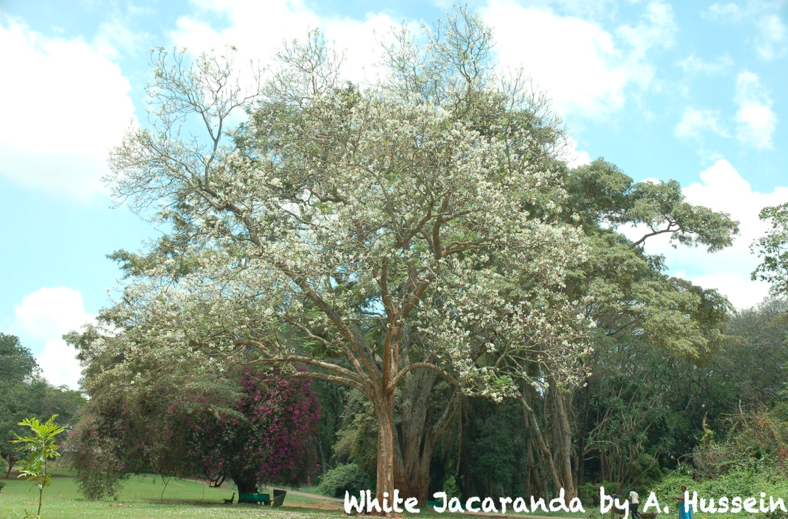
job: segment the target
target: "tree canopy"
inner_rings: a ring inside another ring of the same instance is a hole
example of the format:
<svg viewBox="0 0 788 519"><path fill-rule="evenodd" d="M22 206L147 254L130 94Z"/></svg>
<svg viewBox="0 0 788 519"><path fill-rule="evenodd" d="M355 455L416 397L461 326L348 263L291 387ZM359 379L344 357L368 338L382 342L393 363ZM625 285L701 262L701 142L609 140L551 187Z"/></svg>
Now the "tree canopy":
<svg viewBox="0 0 788 519"><path fill-rule="evenodd" d="M779 206L767 207L761 211L760 218L768 222L771 227L764 236L760 238L754 243L752 248L762 257L762 262L752 274L753 279L759 279L772 283L772 290L776 293L784 294L788 292L788 202Z"/></svg>
<svg viewBox="0 0 788 519"><path fill-rule="evenodd" d="M587 249L578 230L560 219L565 191L555 157L560 132L539 112L541 105L519 78L497 77L487 64L491 35L476 18L461 12L425 35L431 44L417 47L405 32L387 49L388 73L379 83L361 88L343 83L322 39L314 32L306 43L292 43L278 55L284 66L273 74L262 91L247 95L234 83L228 58L202 56L187 68L183 55L158 54L150 98L158 108L153 128L134 130L112 154L113 191L139 211L156 206L155 215L171 223L173 231L143 258L121 253L131 273L142 274L130 280L123 303L145 340L164 342L164 349L198 350L222 357L251 346L271 362L304 363L314 369L302 375L342 383L360 391L373 403L378 423L378 492L392 492L395 472L393 406L396 387L416 371L429 370L466 392L500 399L518 392L518 379L533 381L549 372L552 383L570 386L581 381L580 361L588 349L583 337L591 324L563 292L567 272L586 257ZM206 126L202 137L180 137L180 121L196 114ZM248 109L249 121L226 138L228 116L239 105Z"/></svg>
<svg viewBox="0 0 788 519"><path fill-rule="evenodd" d="M571 171L562 160L565 135L545 100L518 73L500 73L491 62L492 34L479 20L462 9L419 35L397 30L384 50L384 65L375 83L356 85L343 81L338 57L317 32L284 46L277 56L279 66L248 89L237 79L230 48L223 56L153 53L154 77L147 94L153 108L150 127L133 130L112 153L110 183L116 197L141 214L163 221L169 231L144 253L115 252L128 277L123 299L102 314L93 352L116 330L127 364L150 362L142 352L187 368L197 359L217 372L240 358L255 358L280 365L286 374L345 384L370 401L377 426L377 491L392 493L395 486L426 493L432 448L455 414L461 395L520 399L527 428L535 433L544 478L574 494L571 400L595 365L594 348L635 340L659 347L669 356L699 361L719 343L726 301L716 293L664 275L661 258L645 255L642 246L650 237L668 233L673 243L704 246L713 252L729 245L738 225L726 215L686 203L677 182L637 183L603 159ZM632 241L615 230L618 225L644 226L644 235ZM238 109L246 112L245 122L232 127ZM291 368L295 363L309 367L305 373Z"/></svg>

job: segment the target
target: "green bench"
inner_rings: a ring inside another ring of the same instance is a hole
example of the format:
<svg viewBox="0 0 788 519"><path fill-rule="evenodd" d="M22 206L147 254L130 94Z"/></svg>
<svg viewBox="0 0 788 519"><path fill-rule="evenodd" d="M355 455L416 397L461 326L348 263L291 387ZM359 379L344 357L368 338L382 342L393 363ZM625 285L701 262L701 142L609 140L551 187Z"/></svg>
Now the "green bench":
<svg viewBox="0 0 788 519"><path fill-rule="evenodd" d="M238 503L249 503L267 505L271 503L270 494L253 493L249 494L245 493L240 493L239 496Z"/></svg>

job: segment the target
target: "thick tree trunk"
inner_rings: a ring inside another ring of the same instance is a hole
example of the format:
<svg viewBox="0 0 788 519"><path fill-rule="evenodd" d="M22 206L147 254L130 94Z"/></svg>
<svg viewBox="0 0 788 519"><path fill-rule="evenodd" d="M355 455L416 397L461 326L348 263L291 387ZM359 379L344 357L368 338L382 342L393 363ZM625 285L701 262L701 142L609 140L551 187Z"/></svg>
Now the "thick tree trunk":
<svg viewBox="0 0 788 519"><path fill-rule="evenodd" d="M546 442L536 419L534 410L529 404L524 394L521 394L521 402L524 412L525 425L532 430L541 454L541 459L545 469L548 473L556 490L562 487L562 482L555 464L552 451Z"/></svg>
<svg viewBox="0 0 788 519"><path fill-rule="evenodd" d="M575 468L575 482L578 489L583 486L585 474L584 469L588 432L590 408L591 381L590 380L582 390L582 417L578 432L578 443L577 462Z"/></svg>
<svg viewBox="0 0 788 519"><path fill-rule="evenodd" d="M417 497L420 501L426 496L427 490L422 487L429 485L429 464L431 459L432 447L428 432L428 412L436 376L434 372L424 370L409 374L405 380L399 385L402 396L402 403L400 409L401 422L398 428L398 442L395 453L396 459L395 486L404 497Z"/></svg>
<svg viewBox="0 0 788 519"><path fill-rule="evenodd" d="M5 478L8 479L10 478L10 474L15 464L16 460L15 458L11 457L10 456L7 460L8 466Z"/></svg>
<svg viewBox="0 0 788 519"><path fill-rule="evenodd" d="M376 496L381 504L386 497L391 501L394 495L395 457L396 434L393 409L395 389L392 384L396 377L399 368L400 336L401 329L397 318L396 322L390 322L382 355L382 361L381 378L378 386L374 388L373 403L378 423L377 440L377 461Z"/></svg>
<svg viewBox="0 0 788 519"><path fill-rule="evenodd" d="M525 478L525 495L536 495L532 487L532 483L534 480L533 473L536 469L536 461L533 452L533 444L532 440L529 436L526 441L527 463L527 467ZM526 426L525 430L527 430L527 420L526 418Z"/></svg>
<svg viewBox="0 0 788 519"><path fill-rule="evenodd" d="M433 450L436 442L451 421L459 405L461 394L455 390L450 396L449 402L442 414L435 423L430 424L429 408L435 397L434 388L437 375L432 371L422 370L408 379L402 389L403 402L400 410L401 418L398 437L400 441L395 452L396 458L395 486L403 497L416 497L423 506L429 498L430 472Z"/></svg>
<svg viewBox="0 0 788 519"><path fill-rule="evenodd" d="M237 487L239 494L251 494L257 492L257 482L255 474L243 471L241 472L230 474Z"/></svg>
<svg viewBox="0 0 788 519"><path fill-rule="evenodd" d="M431 442L424 445L423 451L413 459L406 459L402 460L403 470L398 470L395 476L395 484L402 497L416 497L422 505L427 502L430 479L430 469L433 446ZM408 466L407 471L403 467Z"/></svg>
<svg viewBox="0 0 788 519"><path fill-rule="evenodd" d="M387 395L379 395L375 402L375 410L378 423L377 448L377 472L376 497L382 502L385 493L388 493L389 502L392 498L394 489L394 475L395 469L394 464L395 436L393 406L393 392Z"/></svg>
<svg viewBox="0 0 788 519"><path fill-rule="evenodd" d="M556 388L554 390L554 399L556 411L556 417L558 421L559 448L562 485L566 493L566 500L574 498L577 492L574 482L572 466L572 437L571 426L569 419L566 400L568 393L563 392Z"/></svg>

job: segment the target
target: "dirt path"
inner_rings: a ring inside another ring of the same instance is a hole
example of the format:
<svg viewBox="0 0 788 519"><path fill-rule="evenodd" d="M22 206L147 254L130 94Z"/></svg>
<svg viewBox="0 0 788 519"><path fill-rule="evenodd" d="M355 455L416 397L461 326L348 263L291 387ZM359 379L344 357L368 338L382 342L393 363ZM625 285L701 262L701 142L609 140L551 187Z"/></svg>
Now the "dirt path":
<svg viewBox="0 0 788 519"><path fill-rule="evenodd" d="M293 490L287 490L288 494L311 498L318 499L322 501L328 501L332 502L343 503L343 499L326 496Z"/></svg>
<svg viewBox="0 0 788 519"><path fill-rule="evenodd" d="M317 502L309 503L287 504L284 506L295 508L309 508L330 511L340 511L344 513L343 499L294 490L287 490L288 494L303 497L315 499ZM486 518L503 519L578 519L558 516L540 516L534 515L490 513L480 512L465 512L460 515L466 516ZM453 513L447 513L447 516L455 517L461 514ZM355 516L363 518L364 514L353 514Z"/></svg>

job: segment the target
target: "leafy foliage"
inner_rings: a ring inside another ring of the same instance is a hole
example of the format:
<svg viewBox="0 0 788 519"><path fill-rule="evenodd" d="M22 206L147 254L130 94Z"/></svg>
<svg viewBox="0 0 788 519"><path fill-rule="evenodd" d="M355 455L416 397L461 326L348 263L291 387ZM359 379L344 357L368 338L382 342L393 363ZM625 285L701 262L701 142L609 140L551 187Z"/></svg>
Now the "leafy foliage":
<svg viewBox="0 0 788 519"><path fill-rule="evenodd" d="M707 362L724 343L724 323L731 306L719 293L664 274L664 259L647 255L642 246L651 237L666 234L674 245L701 246L712 252L730 245L739 225L727 215L687 203L677 181L637 183L604 159L571 171L561 159L565 136L545 101L519 75L498 74L491 59L492 32L461 8L417 39L403 28L384 49L385 71L374 84L353 85L342 80L338 57L317 31L282 48L278 56L282 67L247 91L237 79L231 52L189 60L185 53L153 52L154 77L148 92L154 112L149 128L132 131L111 157L113 193L140 213L164 222L169 232L141 254L115 252L128 276L123 298L101 318L125 333L116 341L103 329L97 342L111 345L138 384L166 358L175 368L162 375L211 386L235 359L273 361L290 375L343 384L370 403L346 420L338 442L363 469L376 462L378 491L392 491L395 482L417 495L429 488L432 450L452 422L462 395L519 399L528 437L516 443L517 459L529 466L526 487L541 494L564 486L573 495L587 457L600 465L590 470L632 481L651 482L677 450L694 443L695 406L689 416L656 410L656 404L677 405L687 384L663 378L674 368L697 382L691 370ZM516 487L521 467L501 462L509 445L494 438L515 424L518 408L493 417L489 426L460 416L460 426L471 426L469 439L457 438L457 468L464 443L479 445L465 458L489 469L462 477L443 467L438 480L493 493ZM629 361L634 351L647 353L646 367L658 369L659 393L639 390L620 377L585 379L606 363L627 368L629 377L648 374ZM227 400L194 410L207 416L232 416ZM148 397L137 407L142 414L168 408ZM630 240L616 229L627 224L643 232ZM236 110L246 110L246 123L231 129ZM612 439L618 428L626 430L624 446ZM654 430L676 440L651 441ZM200 125L201 135L185 135Z"/></svg>
<svg viewBox="0 0 788 519"><path fill-rule="evenodd" d="M86 365L84 384L91 397L70 437L70 460L78 472L78 482L85 496L91 499L117 495L125 476L131 472L152 471L163 476L202 477L217 486L229 476L243 492L252 492L259 482L298 485L315 465L311 439L320 413L308 380L282 378L277 370L267 372L240 368L221 370L194 363L190 358L174 358L149 350L151 355L131 356L123 354L129 347L143 352L150 346L138 341L130 326L124 332L111 337L100 336L91 329L81 336L73 335L68 339L79 346Z"/></svg>
<svg viewBox="0 0 788 519"><path fill-rule="evenodd" d="M569 203L586 222L598 225L603 221L613 225L630 224L645 229L645 233L633 243L636 247L655 235L668 234L674 247L678 244L692 246L704 245L709 252L719 251L732 244L732 236L738 233L738 223L731 220L727 214L715 212L703 206L695 206L686 202L680 185L677 181L657 182L648 181L636 183L613 164L599 157L589 165L578 167L569 174L566 183L571 197Z"/></svg>
<svg viewBox="0 0 788 519"><path fill-rule="evenodd" d="M768 222L771 227L769 231L755 242L752 247L763 258L761 263L752 274L753 279L759 279L773 283L773 292L783 294L788 293L788 203L777 206L764 208L760 214L760 218Z"/></svg>
<svg viewBox="0 0 788 519"><path fill-rule="evenodd" d="M377 436L375 416L371 405L360 393L351 390L348 394L346 403L343 411L341 424L336 436L333 447L334 457L340 464L353 464L362 469L370 480L374 480L377 464Z"/></svg>
<svg viewBox="0 0 788 519"><path fill-rule="evenodd" d="M357 495L361 490L373 489L367 474L362 468L353 463L339 465L327 472L322 478L318 488L318 492L324 495L335 497L343 497L346 491Z"/></svg>
<svg viewBox="0 0 788 519"><path fill-rule="evenodd" d="M23 346L17 337L0 333L0 455L3 459L4 473L8 475L23 454L19 450L19 446L12 443L14 437L23 433L25 427L18 424L23 420L33 416L42 422L53 415L58 415L62 423L70 424L73 417L86 401L79 392L63 388L53 387L40 377L40 370L30 350Z"/></svg>
<svg viewBox="0 0 788 519"><path fill-rule="evenodd" d="M37 515L40 515L42 504L44 488L51 485L52 477L47 466L48 460L60 457L55 437L65 430L64 426L57 425L54 421L58 415L54 415L43 424L37 418L24 419L19 425L30 429L31 436L18 436L11 442L21 446L23 450L28 452L27 456L20 461L19 478L25 477L26 481L35 482L39 490L39 499Z"/></svg>
<svg viewBox="0 0 788 519"><path fill-rule="evenodd" d="M149 128L132 131L111 156L113 194L136 210L166 222L171 232L142 255L118 252L130 275L123 300L113 310L136 324L141 341L158 342L163 350L231 358L243 349L280 364L308 364L310 377L341 383L361 392L372 404L378 424L378 491L393 491L395 469L395 390L421 370L430 370L462 391L499 400L519 393L519 380L548 377L558 387L575 387L587 373L581 359L590 352L585 337L591 323L564 291L567 273L586 258L587 250L578 229L562 220L561 133L543 98L533 94L522 77L496 74L490 63L491 31L462 8L423 35L429 43L422 46L405 29L384 50L387 71L375 85L351 85L342 80L336 56L315 31L304 41L286 45L278 55L282 65L264 86L247 91L236 81L231 52L188 60L185 54L154 53L154 78L148 93L154 114ZM233 110L247 110L248 122L228 132ZM180 134L191 119L203 125L201 136Z"/></svg>
<svg viewBox="0 0 788 519"><path fill-rule="evenodd" d="M81 416L75 428L70 432L68 441L69 449L66 457L72 467L77 470L76 480L80 491L88 500L97 500L106 497L117 498L122 488L123 481L129 476L120 454L119 441L108 433L108 428L99 416L93 416L94 410L92 406L88 406Z"/></svg>
<svg viewBox="0 0 788 519"><path fill-rule="evenodd" d="M17 336L0 333L0 357L3 361L0 365L0 383L7 384L13 382L18 383L32 378L39 370L39 368L32 354L29 349L22 346Z"/></svg>
<svg viewBox="0 0 788 519"><path fill-rule="evenodd" d="M205 411L188 422L184 440L189 447L190 464L212 481L219 481L228 475L237 483L240 492L254 492L256 485L263 482L291 486L299 486L315 466L315 451L311 442L320 416L318 405L308 379L284 379L277 370L270 372L247 370L241 379L242 396L235 406L235 413L215 415Z"/></svg>
<svg viewBox="0 0 788 519"><path fill-rule="evenodd" d="M785 480L788 476L788 468L786 464L788 457L788 416L781 415L780 411L757 408L745 413L737 413L730 418L727 434L724 439L715 441L713 437L701 444L693 457L694 464L699 475L711 479L730 472L748 472L765 474L767 478Z"/></svg>

